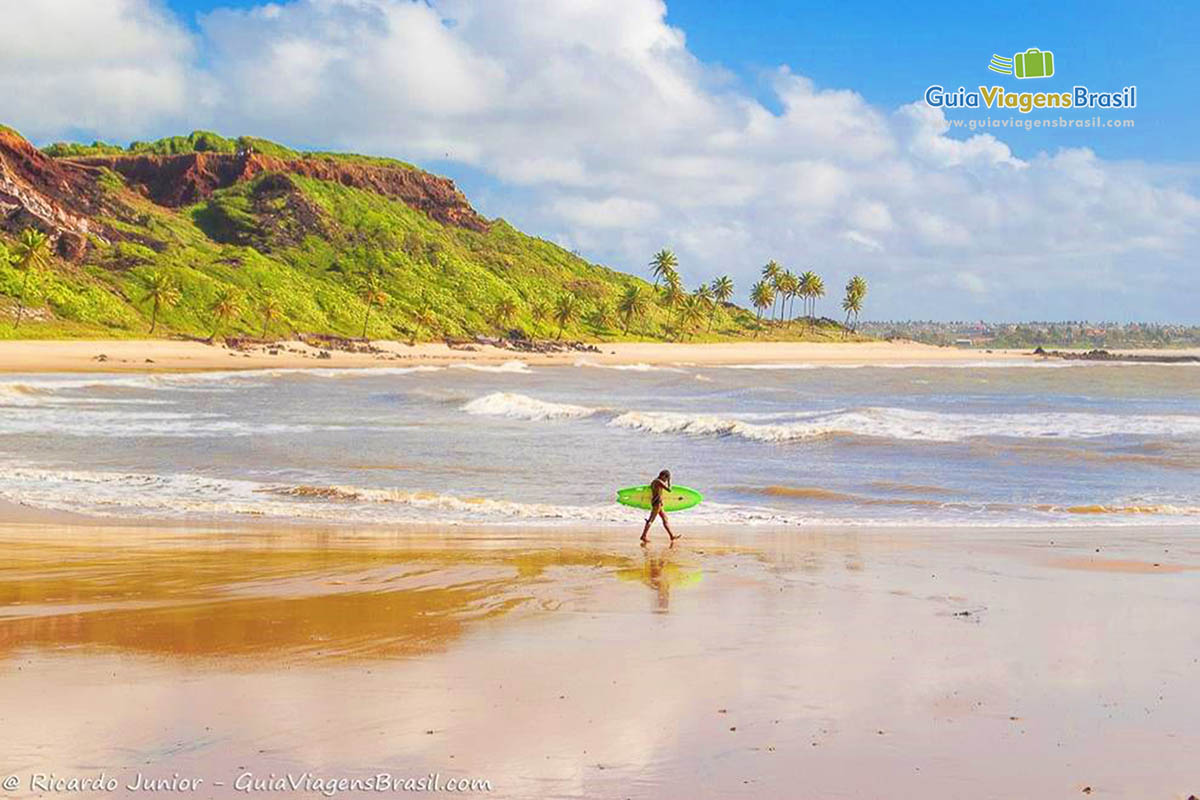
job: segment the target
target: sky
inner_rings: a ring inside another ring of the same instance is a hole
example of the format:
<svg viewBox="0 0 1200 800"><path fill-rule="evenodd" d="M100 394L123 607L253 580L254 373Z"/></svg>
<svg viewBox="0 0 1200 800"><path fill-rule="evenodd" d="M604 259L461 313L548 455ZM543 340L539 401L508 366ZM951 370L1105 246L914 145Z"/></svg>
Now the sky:
<svg viewBox="0 0 1200 800"><path fill-rule="evenodd" d="M0 119L35 141L148 139L202 128L274 139L295 147L344 150L399 157L455 179L478 209L614 268L641 273L660 246L675 249L688 286L728 273L744 298L766 260L821 273L832 296L855 273L871 284L864 316L874 319L1072 319L1200 322L1196 250L1200 241L1200 122L1194 102L1200 72L1193 57L1200 5L1059 2L1047 10L1008 3L897 3L699 2L695 0L290 0L274 3L214 0L0 0L8 23L0 31ZM1137 108L1089 111L944 110L925 103L927 86L999 86L1010 92L1116 91L1137 85ZM1054 52L1055 76L1022 80L986 69L993 54L1010 57L1033 47ZM954 124L1092 118L1133 121L1123 128L966 128ZM829 296L818 309L834 316L838 298Z"/></svg>

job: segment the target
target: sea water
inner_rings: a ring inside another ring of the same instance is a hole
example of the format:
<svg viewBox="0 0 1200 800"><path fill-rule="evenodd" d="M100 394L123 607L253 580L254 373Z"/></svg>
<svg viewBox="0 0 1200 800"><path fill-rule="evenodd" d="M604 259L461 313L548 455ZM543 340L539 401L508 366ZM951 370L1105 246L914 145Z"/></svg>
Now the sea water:
<svg viewBox="0 0 1200 800"><path fill-rule="evenodd" d="M641 512L614 504L615 488L647 482L663 468L708 498L676 525L909 525L966 526L1187 525L1200 522L1200 366L1016 361L944 365L828 366L800 363L716 367L631 365L607 368L582 359L573 366L537 367L523 363L350 370L318 369L146 375L11 375L0 378L0 500L107 517L139 517L225 523L248 519L350 524L455 523L637 525Z"/></svg>

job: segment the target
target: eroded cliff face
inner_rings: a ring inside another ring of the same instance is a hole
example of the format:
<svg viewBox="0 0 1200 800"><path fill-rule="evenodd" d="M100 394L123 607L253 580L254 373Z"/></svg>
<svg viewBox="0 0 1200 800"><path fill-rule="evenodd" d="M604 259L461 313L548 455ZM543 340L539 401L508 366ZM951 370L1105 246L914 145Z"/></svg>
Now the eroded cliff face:
<svg viewBox="0 0 1200 800"><path fill-rule="evenodd" d="M20 136L6 129L0 129L0 228L12 232L32 226L50 235L58 254L70 259L77 259L86 251L89 234L104 238L104 230L89 218L103 209L103 193L97 188L94 173L85 166L59 162L43 154Z"/></svg>
<svg viewBox="0 0 1200 800"><path fill-rule="evenodd" d="M321 157L285 159L253 153L195 153L175 156L111 156L70 159L71 163L86 167L105 167L121 174L129 185L160 205L177 207L191 204L207 198L215 191L266 172L300 175L368 191L399 200L424 212L439 222L480 231L485 230L488 223L472 208L452 180L413 169L390 165L365 163Z"/></svg>
<svg viewBox="0 0 1200 800"><path fill-rule="evenodd" d="M254 153L197 153L169 156L107 156L55 159L44 154L12 130L0 127L0 228L14 233L29 225L50 234L59 255L77 261L86 253L91 236L105 241L127 238L122 232L108 229L97 217L102 214L125 218L129 203L120 201L120 192L106 191L98 184L104 167L122 176L127 186L160 206L176 208L202 201L218 190L265 173L306 176L380 194L403 202L444 224L484 231L489 223L473 209L452 180L398 165L327 157L281 158Z"/></svg>

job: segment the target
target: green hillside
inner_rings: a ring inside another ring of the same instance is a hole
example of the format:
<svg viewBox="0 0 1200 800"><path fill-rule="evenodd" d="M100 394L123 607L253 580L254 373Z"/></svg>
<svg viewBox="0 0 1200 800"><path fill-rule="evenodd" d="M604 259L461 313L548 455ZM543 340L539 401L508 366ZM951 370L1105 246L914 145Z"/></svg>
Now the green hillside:
<svg viewBox="0 0 1200 800"><path fill-rule="evenodd" d="M660 292L643 279L592 264L554 244L520 232L502 220L491 221L482 232L441 222L395 198L288 172L268 172L217 191L202 201L178 209L162 206L131 190L118 173L104 168L94 181L110 212L96 214L95 221L114 234L107 243L94 236L85 255L75 263L56 258L31 274L25 289L26 316L19 328L0 321L0 338L143 337L149 334L153 305L145 290L155 274L174 284L179 300L160 307L155 334L281 336L303 333L364 334L372 338L427 339L520 333L533 338L612 339L727 339L757 335L796 338L803 326L764 326L752 312L727 304L683 299L678 306L666 306ZM234 152L250 144L256 152L286 157L296 152L270 142L200 133L121 148L109 145L53 145L45 152L60 157L128 155L172 156L195 152ZM0 233L0 316L11 316L25 276L9 263L17 232ZM630 286L637 286L644 301L625 331L618 305ZM319 153L332 161L415 170L402 162ZM825 325L810 333L811 338L842 338L841 327Z"/></svg>

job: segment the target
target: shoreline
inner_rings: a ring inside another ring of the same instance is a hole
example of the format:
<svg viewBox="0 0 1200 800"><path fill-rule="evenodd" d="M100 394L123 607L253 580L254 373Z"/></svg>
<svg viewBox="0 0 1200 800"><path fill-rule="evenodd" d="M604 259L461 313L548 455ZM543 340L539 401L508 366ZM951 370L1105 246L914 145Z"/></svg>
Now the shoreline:
<svg viewBox="0 0 1200 800"><path fill-rule="evenodd" d="M707 366L798 363L820 365L849 365L936 364L1023 360L1036 361L1028 351L1005 350L983 351L946 348L909 342L769 342L681 343L638 342L594 343L598 351L526 352L480 344L451 347L443 343L370 342L379 353L355 353L336 350L324 351L298 341L282 341L269 346L256 346L244 351L188 340L0 340L0 373L40 373L63 372L94 373L249 370L264 369L336 369L438 367L459 363L497 365L516 360L532 366L569 366L581 361L602 366L667 365Z"/></svg>

